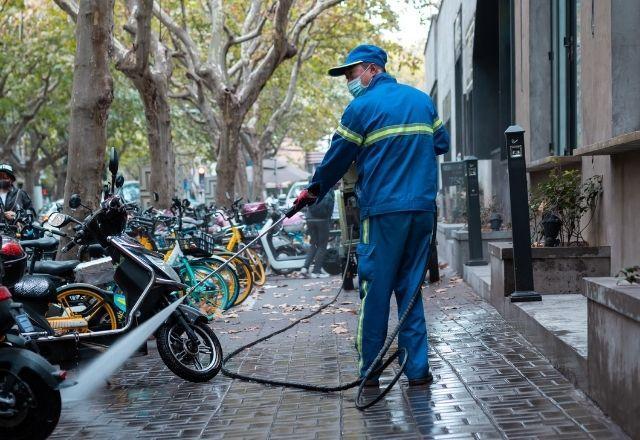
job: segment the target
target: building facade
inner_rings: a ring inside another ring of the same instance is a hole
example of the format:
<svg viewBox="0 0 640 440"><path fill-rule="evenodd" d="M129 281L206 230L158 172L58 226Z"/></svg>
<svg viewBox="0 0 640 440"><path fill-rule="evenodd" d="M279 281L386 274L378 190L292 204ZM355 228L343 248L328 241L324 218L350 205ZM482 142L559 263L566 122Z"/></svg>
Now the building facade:
<svg viewBox="0 0 640 440"><path fill-rule="evenodd" d="M425 51L427 86L452 137L452 153L448 160L471 155L490 161L483 176L484 191L496 197L508 215L508 182L504 148L504 130L514 122L526 129L525 138L530 187L546 179L551 169L557 167L579 169L584 180L594 175L603 175L603 194L592 220L586 227L584 237L590 245L611 245L611 269L614 275L620 268L640 264L640 196L637 191L640 186L640 45L640 8L637 0L555 0L545 1L523 0L443 0L439 13L432 21Z"/></svg>

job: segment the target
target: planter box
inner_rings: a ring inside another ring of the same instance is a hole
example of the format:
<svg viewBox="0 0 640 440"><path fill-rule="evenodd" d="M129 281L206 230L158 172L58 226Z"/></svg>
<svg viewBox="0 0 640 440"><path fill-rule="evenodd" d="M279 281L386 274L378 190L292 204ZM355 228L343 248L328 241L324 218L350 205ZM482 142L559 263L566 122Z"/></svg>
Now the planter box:
<svg viewBox="0 0 640 440"><path fill-rule="evenodd" d="M464 270L464 266L469 259L469 245L468 230L459 230L451 231L452 243L450 264L452 269L462 276ZM491 242L511 242L512 238L510 229L502 231L490 231L482 232L482 241L483 257L487 262L489 261L488 244Z"/></svg>
<svg viewBox="0 0 640 440"><path fill-rule="evenodd" d="M640 438L640 400L638 396L640 392L640 286L617 285L618 278L584 278L584 294L588 300L588 356L589 394L605 412L609 414L632 438Z"/></svg>
<svg viewBox="0 0 640 440"><path fill-rule="evenodd" d="M534 286L537 293L545 294L581 293L582 287L582 277L605 277L610 275L610 247L606 246L600 247L548 247L532 248L532 255ZM504 312L504 298L514 292L513 248L510 242L489 243L489 251L491 271L491 302L499 311Z"/></svg>
<svg viewBox="0 0 640 440"><path fill-rule="evenodd" d="M450 223L437 223L437 233L436 237L438 245L438 257L440 261L445 261L451 265L452 263L452 254L453 244L452 233L467 226L461 223L452 224Z"/></svg>

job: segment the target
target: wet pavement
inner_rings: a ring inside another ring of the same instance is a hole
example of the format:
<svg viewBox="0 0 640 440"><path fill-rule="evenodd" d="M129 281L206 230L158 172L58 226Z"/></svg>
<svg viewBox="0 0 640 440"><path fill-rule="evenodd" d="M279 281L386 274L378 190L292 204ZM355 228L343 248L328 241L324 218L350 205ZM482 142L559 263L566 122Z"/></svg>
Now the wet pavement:
<svg viewBox="0 0 640 440"><path fill-rule="evenodd" d="M436 381L429 387L408 387L404 377L379 404L362 413L354 407L355 389L330 394L273 387L230 379L221 374L208 383L194 384L178 379L163 364L151 342L149 355L131 359L106 387L82 404L65 405L60 422L52 438L65 439L193 438L214 439L280 439L434 438L439 439L476 438L620 439L626 436L600 410L569 382L489 305L476 296L460 279L452 277L424 290L426 314L429 326L430 364ZM332 385L353 380L356 376L357 358L354 342L359 301L357 292L344 292L336 304L310 320L239 355L231 365L242 373L323 385ZM270 278L263 290L239 309L232 311L212 324L222 342L225 353L287 324L294 318L307 314L320 304L330 300L339 285L339 280L305 280L289 278ZM382 377L383 386L391 377L390 371Z"/></svg>

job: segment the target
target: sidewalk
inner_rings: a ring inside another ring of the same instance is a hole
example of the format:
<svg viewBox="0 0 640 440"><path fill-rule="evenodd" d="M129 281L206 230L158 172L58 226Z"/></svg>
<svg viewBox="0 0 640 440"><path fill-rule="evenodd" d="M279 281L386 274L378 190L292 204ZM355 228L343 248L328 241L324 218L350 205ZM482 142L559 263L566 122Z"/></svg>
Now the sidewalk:
<svg viewBox="0 0 640 440"><path fill-rule="evenodd" d="M625 435L572 385L489 305L476 296L459 278L448 278L424 291L431 346L430 363L436 382L430 387L409 388L403 378L382 402L366 412L359 412L354 405L355 390L325 394L273 387L233 380L220 375L207 384L191 384L177 378L166 369L151 346L149 356L132 359L111 381L111 385L84 404L65 407L53 438L236 438L346 439L375 438L477 438L602 438L621 439ZM250 350L233 364L244 373L332 386L355 379L357 358L354 341L359 301L356 292L344 292L337 304L309 321ZM340 280L306 280L280 278L269 280L263 292L243 310L213 324L226 352L285 325L294 317L309 313L312 307L331 299Z"/></svg>

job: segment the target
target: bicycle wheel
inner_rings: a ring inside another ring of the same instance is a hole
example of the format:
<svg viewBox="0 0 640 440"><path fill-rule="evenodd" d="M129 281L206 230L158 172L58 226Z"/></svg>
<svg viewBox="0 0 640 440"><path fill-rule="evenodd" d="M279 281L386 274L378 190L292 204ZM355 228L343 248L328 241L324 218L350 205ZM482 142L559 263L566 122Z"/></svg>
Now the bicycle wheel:
<svg viewBox="0 0 640 440"><path fill-rule="evenodd" d="M100 293L86 288L71 287L71 288L62 287L58 292L57 297L57 302L52 305L46 317L52 327L59 333L63 333L77 331L81 333L86 332L92 332L106 330L115 330L117 327L117 321L115 312L113 308Z"/></svg>
<svg viewBox="0 0 640 440"><path fill-rule="evenodd" d="M263 264L260 258L256 252L251 249L247 249L246 254L251 266L254 283L259 286L263 286L266 281L266 272Z"/></svg>
<svg viewBox="0 0 640 440"><path fill-rule="evenodd" d="M242 303L247 299L253 290L254 285L255 285L251 268L247 260L237 257L232 260L232 261L239 279L241 287L237 298L234 302L234 306ZM224 253L215 254L224 259L228 258L234 254L225 251Z"/></svg>
<svg viewBox="0 0 640 440"><path fill-rule="evenodd" d="M188 304L199 309L211 320L215 315L216 310L220 308L224 310L232 305L229 300L229 292L224 280L218 273L212 276L199 287L193 291L185 301ZM179 273L186 285L193 286L211 274L212 269L205 265L190 266L191 272L184 266L180 269Z"/></svg>
<svg viewBox="0 0 640 440"><path fill-rule="evenodd" d="M230 264L221 269L218 273L224 280L229 290L229 301L234 305L242 289L240 281L234 265L231 262ZM220 266L227 261L223 258L219 258L215 256L205 258L201 258L193 261L196 264L203 264L214 270L218 270Z"/></svg>

